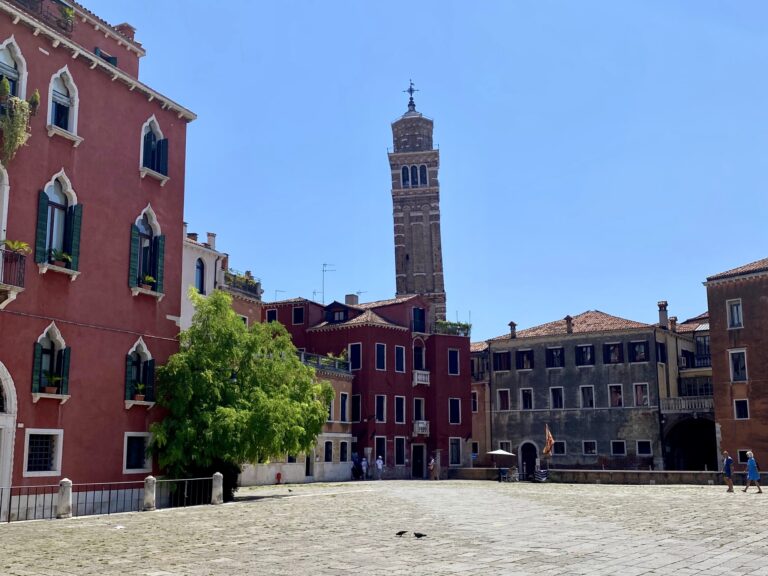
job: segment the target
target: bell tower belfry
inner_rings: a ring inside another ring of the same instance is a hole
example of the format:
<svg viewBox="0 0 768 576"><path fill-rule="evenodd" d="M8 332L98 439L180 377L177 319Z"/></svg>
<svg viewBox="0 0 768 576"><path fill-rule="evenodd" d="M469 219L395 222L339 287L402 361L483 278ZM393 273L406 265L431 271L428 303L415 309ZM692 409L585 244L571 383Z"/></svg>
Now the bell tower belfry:
<svg viewBox="0 0 768 576"><path fill-rule="evenodd" d="M410 95L407 112L392 123L393 141L393 151L388 154L391 167L396 271L396 296L401 296L418 294L426 296L432 303L433 320L446 320L446 297L444 285L441 240L439 200L439 150L433 148L433 121L416 111L413 95L416 90L412 82L406 92Z"/></svg>

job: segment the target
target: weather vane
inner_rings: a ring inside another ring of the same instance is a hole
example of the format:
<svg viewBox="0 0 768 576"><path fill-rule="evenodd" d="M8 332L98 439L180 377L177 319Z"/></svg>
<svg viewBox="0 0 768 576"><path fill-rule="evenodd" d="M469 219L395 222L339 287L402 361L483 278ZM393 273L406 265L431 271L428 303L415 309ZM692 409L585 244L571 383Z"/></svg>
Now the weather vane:
<svg viewBox="0 0 768 576"><path fill-rule="evenodd" d="M415 103L413 98L413 94L419 90L414 88L414 83L413 85L412 79L409 79L409 88L402 92L407 93L410 95L408 106L409 111L415 111Z"/></svg>

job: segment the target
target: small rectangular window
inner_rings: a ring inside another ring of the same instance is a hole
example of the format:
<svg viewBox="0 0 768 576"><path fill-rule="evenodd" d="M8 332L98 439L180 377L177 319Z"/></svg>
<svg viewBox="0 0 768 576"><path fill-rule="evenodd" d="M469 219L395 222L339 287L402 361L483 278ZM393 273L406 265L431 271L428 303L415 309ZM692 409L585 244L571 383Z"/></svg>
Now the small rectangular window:
<svg viewBox="0 0 768 576"><path fill-rule="evenodd" d="M619 384L615 385L608 385L609 393L609 403L610 407L623 407L623 392L622 385Z"/></svg>
<svg viewBox="0 0 768 576"><path fill-rule="evenodd" d="M26 472L53 472L56 468L56 445L58 437L53 434L29 434L27 441L27 459Z"/></svg>
<svg viewBox="0 0 768 576"><path fill-rule="evenodd" d="M738 450L738 462L741 464L745 464L747 463L749 458L748 458L747 454L748 450L744 449L745 450Z"/></svg>
<svg viewBox="0 0 768 576"><path fill-rule="evenodd" d="M726 301L728 321L728 328L732 329L743 328L742 306L741 299L735 299Z"/></svg>
<svg viewBox="0 0 768 576"><path fill-rule="evenodd" d="M577 366L591 366L595 364L594 351L594 345L580 345L576 347L576 358L575 358Z"/></svg>
<svg viewBox="0 0 768 576"><path fill-rule="evenodd" d="M395 371L399 373L405 373L405 346L395 346Z"/></svg>
<svg viewBox="0 0 768 576"><path fill-rule="evenodd" d="M510 352L506 351L507 352L493 352L493 371L509 371L511 368L511 356Z"/></svg>
<svg viewBox="0 0 768 576"><path fill-rule="evenodd" d="M517 370L529 370L533 369L534 365L534 355L533 350L520 350L516 352L516 366Z"/></svg>
<svg viewBox="0 0 768 576"><path fill-rule="evenodd" d="M497 391L498 399L498 411L506 411L510 410L510 397L508 389L501 389Z"/></svg>
<svg viewBox="0 0 768 576"><path fill-rule="evenodd" d="M449 398L449 424L461 424L461 398Z"/></svg>
<svg viewBox="0 0 768 576"><path fill-rule="evenodd" d="M459 349L448 349L448 375L459 375Z"/></svg>
<svg viewBox="0 0 768 576"><path fill-rule="evenodd" d="M362 369L362 343L354 343L349 345L349 350L350 370L354 371Z"/></svg>
<svg viewBox="0 0 768 576"><path fill-rule="evenodd" d="M375 414L376 422L386 422L386 395L376 395L375 400Z"/></svg>
<svg viewBox="0 0 768 576"><path fill-rule="evenodd" d="M425 333L426 331L426 313L425 309L421 308L413 308L412 325L412 332Z"/></svg>
<svg viewBox="0 0 768 576"><path fill-rule="evenodd" d="M746 351L742 350L729 351L731 375L731 381L736 382L747 381Z"/></svg>
<svg viewBox="0 0 768 576"><path fill-rule="evenodd" d="M597 455L597 445L596 441L592 440L586 440L582 442L583 448L583 455Z"/></svg>
<svg viewBox="0 0 768 576"><path fill-rule="evenodd" d="M332 441L326 441L324 444L324 462L333 462L333 445Z"/></svg>
<svg viewBox="0 0 768 576"><path fill-rule="evenodd" d="M348 442L341 442L340 445L340 462L347 462L348 460Z"/></svg>
<svg viewBox="0 0 768 576"><path fill-rule="evenodd" d="M603 348L604 352L604 359L603 357L604 364L618 364L624 362L623 349L623 343L608 343L610 344L605 344Z"/></svg>
<svg viewBox="0 0 768 576"><path fill-rule="evenodd" d="M590 385L590 386L580 386L581 398L581 408L595 408L594 395L594 387Z"/></svg>
<svg viewBox="0 0 768 576"><path fill-rule="evenodd" d="M742 420L749 419L749 408L747 399L742 399L738 400L734 400L734 418L738 420Z"/></svg>
<svg viewBox="0 0 768 576"><path fill-rule="evenodd" d="M292 308L292 325L302 325L304 322L304 306L297 306Z"/></svg>
<svg viewBox="0 0 768 576"><path fill-rule="evenodd" d="M656 341L657 363L667 363L667 348L665 343Z"/></svg>
<svg viewBox="0 0 768 576"><path fill-rule="evenodd" d="M533 410L533 390L529 388L520 390L521 404L521 410Z"/></svg>
<svg viewBox="0 0 768 576"><path fill-rule="evenodd" d="M648 344L646 340L641 342L629 342L629 360L631 363L648 362Z"/></svg>
<svg viewBox="0 0 768 576"><path fill-rule="evenodd" d="M511 453L512 451L511 446L511 442L507 441L500 441L499 444L499 449L504 450Z"/></svg>
<svg viewBox="0 0 768 576"><path fill-rule="evenodd" d="M563 387L551 387L550 390L550 409L564 409Z"/></svg>
<svg viewBox="0 0 768 576"><path fill-rule="evenodd" d="M148 457L147 450L149 438L149 434L145 433L126 433L125 444L125 450L124 473L139 472L146 472L151 471L151 459Z"/></svg>
<svg viewBox="0 0 768 576"><path fill-rule="evenodd" d="M652 446L651 441L645 440L637 440L637 456L652 456Z"/></svg>
<svg viewBox="0 0 768 576"><path fill-rule="evenodd" d="M554 456L561 456L566 454L566 445L565 441L554 441L552 452Z"/></svg>
<svg viewBox="0 0 768 576"><path fill-rule="evenodd" d="M461 466L461 446L462 438L449 438L449 466Z"/></svg>
<svg viewBox="0 0 768 576"><path fill-rule="evenodd" d="M478 394L476 391L472 391L471 394L471 406L473 414L478 412Z"/></svg>
<svg viewBox="0 0 768 576"><path fill-rule="evenodd" d="M361 422L361 395L352 395L351 414L351 422Z"/></svg>
<svg viewBox="0 0 768 576"><path fill-rule="evenodd" d="M347 404L348 400L348 393L340 393L340 422L347 422L348 420Z"/></svg>
<svg viewBox="0 0 768 576"><path fill-rule="evenodd" d="M404 424L406 420L405 409L405 404L406 398L402 396L395 396L395 423Z"/></svg>
<svg viewBox="0 0 768 576"><path fill-rule="evenodd" d="M561 347L557 347L555 348L548 348L546 351L546 368L564 368L564 349Z"/></svg>
<svg viewBox="0 0 768 576"><path fill-rule="evenodd" d="M277 321L278 316L277 313L277 309L270 309L266 310L266 321L267 323Z"/></svg>
<svg viewBox="0 0 768 576"><path fill-rule="evenodd" d="M375 368L379 371L386 371L386 344L380 343L376 343L375 347L376 353L376 363Z"/></svg>
<svg viewBox="0 0 768 576"><path fill-rule="evenodd" d="M405 437L395 437L395 466L405 466Z"/></svg>
<svg viewBox="0 0 768 576"><path fill-rule="evenodd" d="M626 447L624 441L613 440L611 443L611 454L615 456L622 456L626 455Z"/></svg>
<svg viewBox="0 0 768 576"><path fill-rule="evenodd" d="M644 383L640 383L638 384L634 384L634 398L635 406L639 407L644 406L649 406L649 401L648 384Z"/></svg>

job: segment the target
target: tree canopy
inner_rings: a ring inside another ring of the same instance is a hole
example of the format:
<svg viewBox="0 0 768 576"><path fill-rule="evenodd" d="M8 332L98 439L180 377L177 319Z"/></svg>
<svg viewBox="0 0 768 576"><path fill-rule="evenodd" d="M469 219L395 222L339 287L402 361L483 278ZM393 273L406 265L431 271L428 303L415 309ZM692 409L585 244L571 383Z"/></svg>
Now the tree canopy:
<svg viewBox="0 0 768 576"><path fill-rule="evenodd" d="M263 462L272 457L311 450L327 418L327 407L334 394L329 383L317 379L313 369L301 363L287 330L279 323L255 323L248 329L231 307L231 296L218 290L204 298L192 289L190 294L196 310L191 327L180 334L180 351L172 356L166 365L158 369L158 403L168 412L163 419L152 426L152 448L158 455L160 467L175 478L207 471L219 463L239 468L243 462Z"/></svg>

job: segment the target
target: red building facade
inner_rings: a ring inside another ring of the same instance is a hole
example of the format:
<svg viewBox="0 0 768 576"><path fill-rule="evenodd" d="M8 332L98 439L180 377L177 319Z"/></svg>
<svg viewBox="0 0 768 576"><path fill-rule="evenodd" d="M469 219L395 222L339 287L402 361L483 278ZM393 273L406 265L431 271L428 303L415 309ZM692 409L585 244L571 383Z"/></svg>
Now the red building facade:
<svg viewBox="0 0 768 576"><path fill-rule="evenodd" d="M128 24L113 27L75 3L71 10L54 2L16 2L0 1L0 74L10 81L11 95L26 99L39 89L40 107L30 121L30 141L0 169L0 240L4 240L0 271L0 485L54 484L66 476L76 483L142 479L153 467L144 457L150 423L159 416L154 406L154 369L177 350L177 320L180 313L182 233L186 126L194 114L138 81L138 64L144 52ZM13 241L27 243L32 252L25 255L12 251Z"/></svg>

